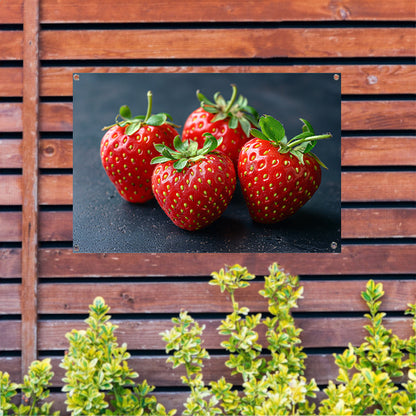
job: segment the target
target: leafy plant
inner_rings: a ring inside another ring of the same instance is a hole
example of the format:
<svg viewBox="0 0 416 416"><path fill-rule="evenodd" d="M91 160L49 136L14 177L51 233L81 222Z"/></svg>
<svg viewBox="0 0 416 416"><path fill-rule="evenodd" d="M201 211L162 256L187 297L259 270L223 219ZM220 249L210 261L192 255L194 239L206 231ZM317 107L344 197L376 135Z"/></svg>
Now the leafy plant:
<svg viewBox="0 0 416 416"><path fill-rule="evenodd" d="M51 413L51 407L54 402L44 402L49 396L49 389L50 381L54 374L50 363L50 359L45 359L41 361L34 361L29 368L28 374L24 376L23 384L11 383L9 379L9 374L0 371L0 416L12 414L21 416L26 415L30 416L34 415L41 416L57 416L61 413L58 411ZM10 400L17 394L19 389L21 389L24 404L17 406ZM41 400L44 403L40 404Z"/></svg>
<svg viewBox="0 0 416 416"><path fill-rule="evenodd" d="M166 344L166 353L172 353L168 360L175 368L184 365L187 375L182 378L183 383L189 386L191 391L183 415L301 415L305 414L338 415L372 414L377 415L405 415L416 414L415 336L402 340L384 327L382 321L385 314L380 312L381 298L384 294L382 285L370 280L362 296L369 308L370 313L365 315L371 322L365 327L369 335L359 347L349 346L342 354L335 354L335 363L339 368L338 385L331 381L324 391L328 397L321 402L318 410L309 398L315 398L318 388L314 380L307 381L304 375L306 354L302 350L300 338L301 329L296 328L290 309L297 307L297 300L302 297L303 288L299 286L298 277L284 273L276 263L269 267L270 275L265 277L264 289L259 292L268 302L269 316L263 319L261 314L250 314L248 308L240 307L235 297L235 291L247 287L255 277L244 267L236 265L212 274L211 284L219 286L221 291L229 294L232 305L232 313L228 315L218 328L219 333L229 338L221 344L230 354L225 366L231 369L231 375L240 374L242 381L242 388L235 387L223 377L206 385L203 380L203 361L209 358L209 354L202 346L203 328L186 312L182 312L179 318L173 318L174 328L161 334ZM266 347L259 343L258 327L266 325ZM402 376L407 368L408 381L397 387L397 378ZM409 313L413 315L413 327L416 331L415 305L410 305ZM267 349L267 357L262 353Z"/></svg>
<svg viewBox="0 0 416 416"><path fill-rule="evenodd" d="M302 296L302 288L298 288L298 278L284 273L275 263L269 268L270 274L265 280L265 286L261 293L268 301L270 316L263 320L261 314L250 314L248 308L239 306L235 298L235 291L249 286L249 281L255 278L243 267L236 265L212 274L213 278L210 284L219 286L221 291L230 294L233 310L220 325L218 329L220 334L228 336L228 340L220 344L231 354L225 365L231 369L231 375L240 374L243 381L241 392L223 377L216 382L210 382L210 389L204 384L202 375L203 359L209 359L209 353L201 347L202 328L185 312L181 313L180 318L173 319L174 327L162 334L168 353L174 351L172 356L168 359L176 367L184 364L187 374L182 381L192 389L183 415L207 415L222 414L226 415L311 414L314 408L313 404L309 403L308 397L315 397L316 385L314 380L308 382L303 376L305 354L300 346L299 334L301 330L296 328L289 309L297 306L297 300ZM271 356L269 360L262 356L263 347L258 341L258 328L261 323L267 326L266 336Z"/></svg>
<svg viewBox="0 0 416 416"><path fill-rule="evenodd" d="M335 362L339 368L338 385L330 381L327 389L323 390L329 397L321 402L320 414L329 415L373 414L378 415L405 415L416 414L416 385L415 352L416 335L407 340L402 340L390 330L386 329L383 324L384 313L379 311L381 303L380 299L384 294L382 283L376 284L371 280L367 283L366 291L361 294L371 313L364 315L371 321L365 328L369 334L358 348L351 345L341 354L335 355ZM405 369L408 369L408 383L403 383L400 391L394 381L403 376ZM413 314L413 328L416 332L415 305L410 305L409 313ZM405 355L406 351L409 354L407 360Z"/></svg>
<svg viewBox="0 0 416 416"><path fill-rule="evenodd" d="M166 413L165 408L153 397L148 394L155 388L148 385L146 381L136 386L134 380L139 375L128 367L127 361L130 357L126 343L119 347L114 332L117 326L109 322L110 317L108 314L109 308L101 297L97 297L90 307L90 313L86 321L89 327L85 330L73 330L67 335L70 345L69 350L62 362L61 367L66 369L63 391L67 391L67 409L75 416L83 414L106 415L118 415L122 414L135 415L171 415L175 412Z"/></svg>

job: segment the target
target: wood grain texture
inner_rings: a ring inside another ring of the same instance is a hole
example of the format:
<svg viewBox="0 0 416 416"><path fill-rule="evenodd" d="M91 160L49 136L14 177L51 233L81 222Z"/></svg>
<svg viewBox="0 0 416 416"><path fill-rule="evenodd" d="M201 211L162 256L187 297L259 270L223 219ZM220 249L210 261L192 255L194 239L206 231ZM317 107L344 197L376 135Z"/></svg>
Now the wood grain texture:
<svg viewBox="0 0 416 416"><path fill-rule="evenodd" d="M270 29L257 29L181 29L171 30L167 29L119 30L60 30L42 31L40 41L40 56L42 60L125 59L187 59L266 58L287 57L291 58L368 57L410 57L414 55L415 31L411 28L347 28L343 29L321 28L294 29L290 28Z"/></svg>
<svg viewBox="0 0 416 416"><path fill-rule="evenodd" d="M167 254L88 254L74 253L69 249L43 249L40 253L40 264L39 273L40 277L88 277L175 276L208 276L213 270L218 270L226 265L239 263L246 266L252 273L263 275L267 273L268 266L274 262L278 262L287 270L294 274L333 275L354 274L401 274L414 273L414 260L416 253L416 246L409 244L383 244L379 245L350 245L344 246L340 254L298 254L294 253L276 254L207 254L182 254L179 261L175 255ZM9 274L13 275L19 271L7 268Z"/></svg>
<svg viewBox="0 0 416 416"><path fill-rule="evenodd" d="M17 103L11 102L9 103L0 103L0 132L21 132L23 128L22 111L22 103Z"/></svg>
<svg viewBox="0 0 416 416"><path fill-rule="evenodd" d="M333 2L326 0L314 0L313 8L307 0L274 0L240 1L236 0L221 2L217 0L208 2L203 0L191 1L181 0L175 2L175 8L168 3L160 0L149 3L142 0L136 1L128 1L123 4L123 13L113 13L119 5L115 0L90 1L82 7L82 14L79 10L79 1L65 0L57 3L52 0L43 0L41 4L41 19L43 23L80 22L84 23L133 22L147 23L153 22L258 22L301 21L366 20L372 21L377 20L387 21L392 20L411 20L414 16L414 7L410 0L400 0L393 6L379 3L374 0L347 0L342 2Z"/></svg>
<svg viewBox="0 0 416 416"><path fill-rule="evenodd" d="M342 209L341 216L342 220L341 231L342 238L412 238L416 237L416 209L408 208L404 208L382 209Z"/></svg>
<svg viewBox="0 0 416 416"><path fill-rule="evenodd" d="M367 332L363 327L368 323L367 319L359 317L355 318L348 317L341 318L322 317L324 318L295 318L295 325L303 330L300 337L304 348L347 347L350 342L354 345L361 345ZM172 327L171 321L158 319L140 320L115 320L111 321L118 326L116 335L120 344L127 343L129 349L138 351L149 350L164 350L165 344L161 338L160 333ZM85 325L82 321L68 320L57 321L49 320L39 322L39 351L46 350L51 351L68 349L68 342L64 335L74 329L85 329ZM218 336L217 328L221 323L221 319L198 319L198 323L206 327L203 337L204 341L204 347L208 349L222 349L221 344L225 337ZM387 328L403 338L408 338L412 335L411 317L401 318L385 318L383 322ZM260 326L259 331L259 343L265 343L265 326Z"/></svg>
<svg viewBox="0 0 416 416"><path fill-rule="evenodd" d="M216 66L108 66L47 67L41 68L40 90L42 96L72 96L73 73L185 73L193 72L204 73L340 73L342 77L341 94L401 94L416 93L416 73L414 65L308 65L272 66L246 65L240 66L218 65Z"/></svg>
<svg viewBox="0 0 416 416"><path fill-rule="evenodd" d="M23 71L21 67L0 67L0 97L21 97L23 94Z"/></svg>
<svg viewBox="0 0 416 416"><path fill-rule="evenodd" d="M40 260L39 276L51 278L72 277L87 277L91 278L108 277L134 277L199 276L209 276L212 271L218 270L227 265L239 263L246 266L252 274L267 275L269 265L277 262L292 274L309 275L370 275L374 274L387 275L414 274L414 259L416 255L416 247L411 244L391 244L365 245L345 245L340 254L298 254L294 253L282 254L182 254L179 262L176 255L166 254L87 254L75 253L70 249L40 249ZM17 248L0 248L0 279L17 278L21 276L21 250Z"/></svg>
<svg viewBox="0 0 416 416"><path fill-rule="evenodd" d="M219 288L205 282L198 282L116 283L83 283L81 292L79 283L54 284L40 284L39 289L39 314L55 314L63 311L67 314L80 314L85 313L97 294L103 297L111 308L111 312L119 314L126 313L154 314L159 313L175 314L180 310L186 310L191 313L232 313L232 307L229 296L221 295ZM329 281L303 281L299 284L304 287L303 298L298 303L299 307L296 312L364 312L368 309L361 297L361 292L365 290L366 281ZM385 293L383 300L383 311L406 311L408 303L416 303L416 280L397 280L383 282ZM252 282L249 288L236 292L236 300L254 312L261 311L267 311L267 301L259 295L259 291L264 287L264 282Z"/></svg>
<svg viewBox="0 0 416 416"><path fill-rule="evenodd" d="M397 137L347 137L342 138L341 147L341 166L415 166L416 148L416 137L397 136Z"/></svg>
<svg viewBox="0 0 416 416"><path fill-rule="evenodd" d="M414 120L416 119L416 102L412 100L390 100L392 101L383 100L381 101L346 101L342 102L342 119L341 126L343 130L414 130L415 126ZM396 116L392 117L392 110Z"/></svg>
<svg viewBox="0 0 416 416"><path fill-rule="evenodd" d="M7 61L15 61L23 59L23 32L18 30L0 30L0 40L1 38L0 47L0 60Z"/></svg>
<svg viewBox="0 0 416 416"><path fill-rule="evenodd" d="M0 337L0 351L4 352L7 351L17 351L21 350L21 340L22 342L21 333L21 321L19 320L3 319L5 320L0 320L0 333L8 335ZM20 367L18 370L20 371Z"/></svg>
<svg viewBox="0 0 416 416"><path fill-rule="evenodd" d="M39 204L38 200L39 174L38 149L39 145L39 123L38 119L39 107L39 10L40 0L34 0L24 3L23 20L24 24L23 67L23 107L22 172L22 288L21 293L22 315L22 375L26 374L27 369L37 357L37 338L38 300L37 289L38 267L38 218Z"/></svg>
<svg viewBox="0 0 416 416"><path fill-rule="evenodd" d="M0 315L11 315L15 314L17 315L21 314L21 284L4 284L0 286L0 304L1 306L0 311Z"/></svg>
<svg viewBox="0 0 416 416"><path fill-rule="evenodd" d="M341 176L341 200L346 202L379 201L403 201L416 202L416 189L414 185L416 182L416 172L412 171L406 172L343 172Z"/></svg>

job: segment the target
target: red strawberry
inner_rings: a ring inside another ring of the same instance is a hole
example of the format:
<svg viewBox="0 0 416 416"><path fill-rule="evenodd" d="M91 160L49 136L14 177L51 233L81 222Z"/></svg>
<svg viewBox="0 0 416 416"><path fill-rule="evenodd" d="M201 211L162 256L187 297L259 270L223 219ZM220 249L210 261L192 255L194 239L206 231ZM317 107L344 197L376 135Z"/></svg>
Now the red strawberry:
<svg viewBox="0 0 416 416"><path fill-rule="evenodd" d="M202 94L198 90L197 95L201 106L189 115L183 127L183 140L193 140L198 142L199 146L203 145L205 140L204 133L210 133L219 140L222 136L222 143L218 149L229 156L237 168L238 156L240 151L245 142L254 137L250 135L250 129L258 126L258 115L255 109L247 105L247 99L240 95L236 102L237 90L235 85L232 85L233 92L230 100L227 103L218 91L214 96L214 102L210 101Z"/></svg>
<svg viewBox="0 0 416 416"><path fill-rule="evenodd" d="M155 143L165 144L171 146L178 133L168 119L172 119L165 113L151 115L152 101L152 93L148 91L148 107L146 116L139 116L132 118L130 109L126 106L122 106L116 120L116 124L103 128L108 130L102 138L100 150L102 164L107 174L121 196L129 202L138 203L143 203L153 198L151 186L151 178L154 168L150 163L152 158L159 154L154 147ZM120 116L124 121L117 121Z"/></svg>
<svg viewBox="0 0 416 416"><path fill-rule="evenodd" d="M252 134L256 137L245 144L240 154L238 168L238 176L241 184L243 195L248 206L249 212L253 220L260 223L274 223L282 220L292 215L310 199L319 187L321 180L321 166L325 167L316 156L310 152L315 145L317 140L331 137L331 134L315 135L312 126L306 120L300 119L304 123L303 132L288 141L282 124L270 116L262 116L259 122L261 130L252 130Z"/></svg>
<svg viewBox="0 0 416 416"><path fill-rule="evenodd" d="M232 198L236 185L236 175L234 166L230 158L221 152L215 151L219 143L214 136L207 134L206 142L202 148L198 148L198 143L194 141L183 142L179 136L175 137L174 146L176 151L162 145L155 145L162 155L153 159L152 163L159 163L155 168L152 178L152 186L155 197L161 207L175 225L185 230L192 231L200 229L212 223L222 215Z"/></svg>

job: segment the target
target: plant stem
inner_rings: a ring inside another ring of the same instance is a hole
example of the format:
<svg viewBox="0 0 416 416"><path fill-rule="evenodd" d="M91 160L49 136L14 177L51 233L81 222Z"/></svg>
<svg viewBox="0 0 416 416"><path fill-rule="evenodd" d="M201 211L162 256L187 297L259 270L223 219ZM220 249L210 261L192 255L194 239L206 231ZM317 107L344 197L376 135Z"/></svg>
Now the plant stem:
<svg viewBox="0 0 416 416"><path fill-rule="evenodd" d="M145 117L144 122L145 124L151 115L152 107L152 92L150 91L148 91L147 94L148 103L146 116Z"/></svg>
<svg viewBox="0 0 416 416"><path fill-rule="evenodd" d="M227 105L227 106L224 111L224 113L228 113L233 105L237 96L237 89L235 85L233 84L231 85L233 90L231 98Z"/></svg>
<svg viewBox="0 0 416 416"><path fill-rule="evenodd" d="M287 144L287 147L291 148L295 147L295 146L305 142L310 141L325 139L328 139L332 137L332 135L328 133L329 134L318 135L296 140Z"/></svg>

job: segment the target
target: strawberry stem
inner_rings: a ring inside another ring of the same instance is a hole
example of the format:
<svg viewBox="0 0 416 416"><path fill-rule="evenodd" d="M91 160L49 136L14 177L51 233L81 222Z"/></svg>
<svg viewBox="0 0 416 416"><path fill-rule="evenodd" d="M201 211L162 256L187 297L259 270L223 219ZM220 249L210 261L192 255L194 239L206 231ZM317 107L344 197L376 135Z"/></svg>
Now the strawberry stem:
<svg viewBox="0 0 416 416"><path fill-rule="evenodd" d="M232 91L232 95L226 107L223 112L227 114L231 109L236 99L237 95L237 90L236 85L232 84L231 83Z"/></svg>
<svg viewBox="0 0 416 416"><path fill-rule="evenodd" d="M296 146L305 142L309 142L317 140L328 139L332 137L332 134L328 133L326 134L319 135L313 136L311 136L293 141L294 142L289 141L286 146L287 147L290 149Z"/></svg>
<svg viewBox="0 0 416 416"><path fill-rule="evenodd" d="M150 118L152 109L152 92L150 90L147 92L147 96L148 104L147 111L145 116L144 123L146 123L149 118Z"/></svg>

